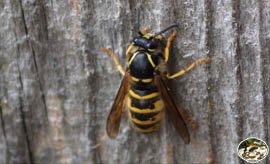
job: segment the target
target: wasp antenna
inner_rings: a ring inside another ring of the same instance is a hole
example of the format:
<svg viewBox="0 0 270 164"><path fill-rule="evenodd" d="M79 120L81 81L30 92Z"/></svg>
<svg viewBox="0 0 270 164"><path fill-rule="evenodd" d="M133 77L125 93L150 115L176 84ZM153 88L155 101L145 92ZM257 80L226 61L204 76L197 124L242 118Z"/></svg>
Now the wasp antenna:
<svg viewBox="0 0 270 164"><path fill-rule="evenodd" d="M137 33L141 36L143 36L143 33L140 31Z"/></svg>
<svg viewBox="0 0 270 164"><path fill-rule="evenodd" d="M140 6L137 6L136 9L136 30L138 30L139 32L140 26Z"/></svg>
<svg viewBox="0 0 270 164"><path fill-rule="evenodd" d="M178 24L173 24L175 25L172 25L163 30L159 32L154 36L153 37L153 38L171 29L171 28L178 27Z"/></svg>

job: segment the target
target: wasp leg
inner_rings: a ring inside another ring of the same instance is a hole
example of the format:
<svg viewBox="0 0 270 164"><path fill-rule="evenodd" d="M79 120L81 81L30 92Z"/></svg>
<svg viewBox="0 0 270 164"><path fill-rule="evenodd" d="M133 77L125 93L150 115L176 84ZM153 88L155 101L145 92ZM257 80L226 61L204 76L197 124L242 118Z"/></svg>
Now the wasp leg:
<svg viewBox="0 0 270 164"><path fill-rule="evenodd" d="M123 70L122 66L120 65L118 60L113 52L107 49L102 48L102 51L108 54L113 57L115 63L119 71L123 76L125 73Z"/></svg>
<svg viewBox="0 0 270 164"><path fill-rule="evenodd" d="M131 43L126 52L126 56L130 56L130 54L132 50L135 46L134 47L134 43Z"/></svg>
<svg viewBox="0 0 270 164"><path fill-rule="evenodd" d="M209 156L211 160L208 164L215 164L215 158L213 152L209 152Z"/></svg>
<svg viewBox="0 0 270 164"><path fill-rule="evenodd" d="M167 63L169 56L169 49L172 41L175 37L176 36L176 32L175 32L173 33L172 33L168 39L167 44L165 50L165 62Z"/></svg>
<svg viewBox="0 0 270 164"><path fill-rule="evenodd" d="M192 129L195 129L196 128L195 124L191 118L192 117L189 117L187 113L185 113L182 109L178 107L179 108L177 108L179 112L189 123L191 125Z"/></svg>
<svg viewBox="0 0 270 164"><path fill-rule="evenodd" d="M197 65L202 63L206 63L211 61L211 59L209 58L207 59L205 59L197 61L193 63L186 69L182 70L177 73L173 75L169 75L169 74L166 75L168 79L173 79L177 77L181 76L192 69L193 68Z"/></svg>

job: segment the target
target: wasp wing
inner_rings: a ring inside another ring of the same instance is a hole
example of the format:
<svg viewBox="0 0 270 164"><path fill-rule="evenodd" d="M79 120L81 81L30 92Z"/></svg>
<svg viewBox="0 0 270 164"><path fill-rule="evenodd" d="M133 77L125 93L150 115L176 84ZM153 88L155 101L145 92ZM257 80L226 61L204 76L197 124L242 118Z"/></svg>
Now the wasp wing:
<svg viewBox="0 0 270 164"><path fill-rule="evenodd" d="M166 108L168 112L169 116L173 123L177 131L183 139L186 144L187 144L190 142L190 138L188 130L186 125L173 100L163 80L161 75L156 75L155 78L155 82L158 87L160 92Z"/></svg>
<svg viewBox="0 0 270 164"><path fill-rule="evenodd" d="M111 139L115 139L117 137L121 120L121 117L124 111L125 105L125 98L128 91L129 81L129 79L130 77L128 72L126 72L124 78L121 83L121 85L119 89L113 105L111 109L110 113L107 120L106 130L108 135Z"/></svg>

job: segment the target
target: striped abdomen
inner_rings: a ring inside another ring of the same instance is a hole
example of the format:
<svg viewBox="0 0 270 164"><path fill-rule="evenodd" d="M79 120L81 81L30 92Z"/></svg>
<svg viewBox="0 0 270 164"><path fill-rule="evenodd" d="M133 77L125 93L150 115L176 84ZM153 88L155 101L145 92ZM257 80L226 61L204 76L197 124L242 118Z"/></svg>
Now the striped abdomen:
<svg viewBox="0 0 270 164"><path fill-rule="evenodd" d="M129 117L132 122L137 130L143 133L147 133L155 131L160 126L161 120L163 117L163 102L161 98L160 93L154 83L154 71L159 62L158 63L159 57L155 55L152 55L145 51L137 51L130 57L129 61L129 65L131 77L131 87L129 91L128 104L129 112Z"/></svg>
<svg viewBox="0 0 270 164"><path fill-rule="evenodd" d="M160 94L157 88L155 87L150 88L146 89L135 89L133 86L129 91L128 104L129 112L129 117L132 122L137 130L143 133L147 133L152 132L159 128L164 111L163 110L163 102L160 96Z"/></svg>

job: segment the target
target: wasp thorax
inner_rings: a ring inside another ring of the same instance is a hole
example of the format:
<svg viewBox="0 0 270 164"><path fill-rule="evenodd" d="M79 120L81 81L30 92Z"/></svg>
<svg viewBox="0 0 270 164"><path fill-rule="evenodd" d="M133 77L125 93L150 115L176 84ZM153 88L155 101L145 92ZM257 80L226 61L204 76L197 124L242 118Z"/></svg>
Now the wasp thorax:
<svg viewBox="0 0 270 164"><path fill-rule="evenodd" d="M136 53L130 58L129 63L130 72L132 76L137 78L139 79L152 78L154 70L158 63L158 57L142 51L140 51Z"/></svg>

